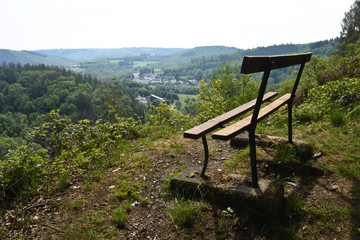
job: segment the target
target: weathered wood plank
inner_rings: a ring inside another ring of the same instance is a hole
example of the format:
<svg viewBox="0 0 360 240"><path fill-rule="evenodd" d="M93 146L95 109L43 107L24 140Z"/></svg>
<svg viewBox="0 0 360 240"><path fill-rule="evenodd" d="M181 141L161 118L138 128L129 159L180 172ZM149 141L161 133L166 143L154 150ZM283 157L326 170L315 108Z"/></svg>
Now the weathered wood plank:
<svg viewBox="0 0 360 240"><path fill-rule="evenodd" d="M255 105L256 101L256 99L253 100L238 107L226 113L197 126L184 132L184 137L186 138L197 139L218 128L227 123L231 121L237 117L253 109ZM275 92L270 92L265 94L263 98L263 102L267 101L276 96L278 94Z"/></svg>
<svg viewBox="0 0 360 240"><path fill-rule="evenodd" d="M277 69L285 67L287 67L307 62L309 62L311 58L312 53L303 53L301 54L280 55L268 56L244 56L242 64L241 73L247 74L251 73L262 72L266 70L267 63L270 59L272 63L270 70Z"/></svg>
<svg viewBox="0 0 360 240"><path fill-rule="evenodd" d="M228 140L242 132L246 130L247 127L249 127L252 117L252 115L251 115L229 126L214 133L212 136L214 139L227 140ZM260 110L257 120L258 122L262 120L273 112L275 111L285 104L287 104L289 100L291 95L290 94L286 94L281 97L265 107Z"/></svg>

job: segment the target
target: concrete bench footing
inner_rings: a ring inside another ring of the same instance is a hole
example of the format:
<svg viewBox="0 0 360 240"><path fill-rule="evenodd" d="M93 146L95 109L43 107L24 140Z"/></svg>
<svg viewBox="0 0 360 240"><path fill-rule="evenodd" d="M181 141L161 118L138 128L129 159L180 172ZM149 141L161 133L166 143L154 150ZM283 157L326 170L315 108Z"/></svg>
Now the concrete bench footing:
<svg viewBox="0 0 360 240"><path fill-rule="evenodd" d="M192 167L186 169L171 180L171 188L173 192L187 198L199 198L214 203L223 207L230 207L241 211L244 210L254 213L263 219L277 217L283 205L284 191L282 184L280 182L263 180L259 180L259 188L255 188L251 187L251 183L247 180L245 176L234 174L227 174L220 172L213 172L209 171L206 178L201 178L200 176L201 168L190 168Z"/></svg>

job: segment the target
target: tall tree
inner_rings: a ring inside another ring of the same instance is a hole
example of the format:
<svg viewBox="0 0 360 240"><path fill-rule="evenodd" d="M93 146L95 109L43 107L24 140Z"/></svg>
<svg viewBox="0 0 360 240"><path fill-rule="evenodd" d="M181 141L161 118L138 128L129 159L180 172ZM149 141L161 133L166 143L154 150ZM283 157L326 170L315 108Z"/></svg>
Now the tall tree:
<svg viewBox="0 0 360 240"><path fill-rule="evenodd" d="M346 12L344 17L342 21L342 30L340 34L340 53L345 54L347 46L347 45L356 43L360 36L360 0L356 0L353 4L348 12Z"/></svg>

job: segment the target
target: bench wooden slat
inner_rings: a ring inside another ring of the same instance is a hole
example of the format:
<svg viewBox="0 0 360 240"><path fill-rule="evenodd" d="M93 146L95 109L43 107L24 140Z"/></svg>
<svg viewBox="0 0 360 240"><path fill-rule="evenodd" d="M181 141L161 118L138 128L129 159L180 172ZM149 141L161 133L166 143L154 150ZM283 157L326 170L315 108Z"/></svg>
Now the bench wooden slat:
<svg viewBox="0 0 360 240"><path fill-rule="evenodd" d="M253 100L238 107L226 113L197 126L184 132L184 137L186 138L197 139L218 128L230 121L254 108L256 101L256 99ZM263 102L267 101L276 96L278 94L275 92L270 92L265 94L263 98Z"/></svg>
<svg viewBox="0 0 360 240"><path fill-rule="evenodd" d="M267 62L270 58L272 62L271 69L272 70L295 65L310 61L312 53L305 53L301 54L293 54L285 55L263 56L244 56L243 62L242 64L241 73L247 74L251 73L262 72L266 70Z"/></svg>
<svg viewBox="0 0 360 240"><path fill-rule="evenodd" d="M214 139L227 140L228 140L233 137L244 131L247 127L249 127L252 117L252 115L251 115L229 126L214 133L212 136ZM288 102L290 98L291 94L286 94L281 97L265 107L260 110L257 121L259 122L272 113Z"/></svg>

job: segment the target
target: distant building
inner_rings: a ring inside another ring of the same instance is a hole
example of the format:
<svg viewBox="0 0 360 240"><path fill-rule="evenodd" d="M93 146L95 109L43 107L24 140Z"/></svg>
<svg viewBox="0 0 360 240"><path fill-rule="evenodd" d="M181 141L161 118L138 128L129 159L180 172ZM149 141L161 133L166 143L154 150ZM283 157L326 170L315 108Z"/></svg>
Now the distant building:
<svg viewBox="0 0 360 240"><path fill-rule="evenodd" d="M151 93L150 98L151 102L156 99L163 103L166 103L166 99L165 101L164 99L152 94Z"/></svg>
<svg viewBox="0 0 360 240"><path fill-rule="evenodd" d="M149 104L148 97L143 97L139 96L136 98L139 103L142 104L147 104L145 105Z"/></svg>
<svg viewBox="0 0 360 240"><path fill-rule="evenodd" d="M145 105L151 104L154 100L158 100L162 103L166 103L166 99L165 101L164 99L153 94L149 95L151 96L143 97L139 96L136 98L139 103L142 104L147 104Z"/></svg>

